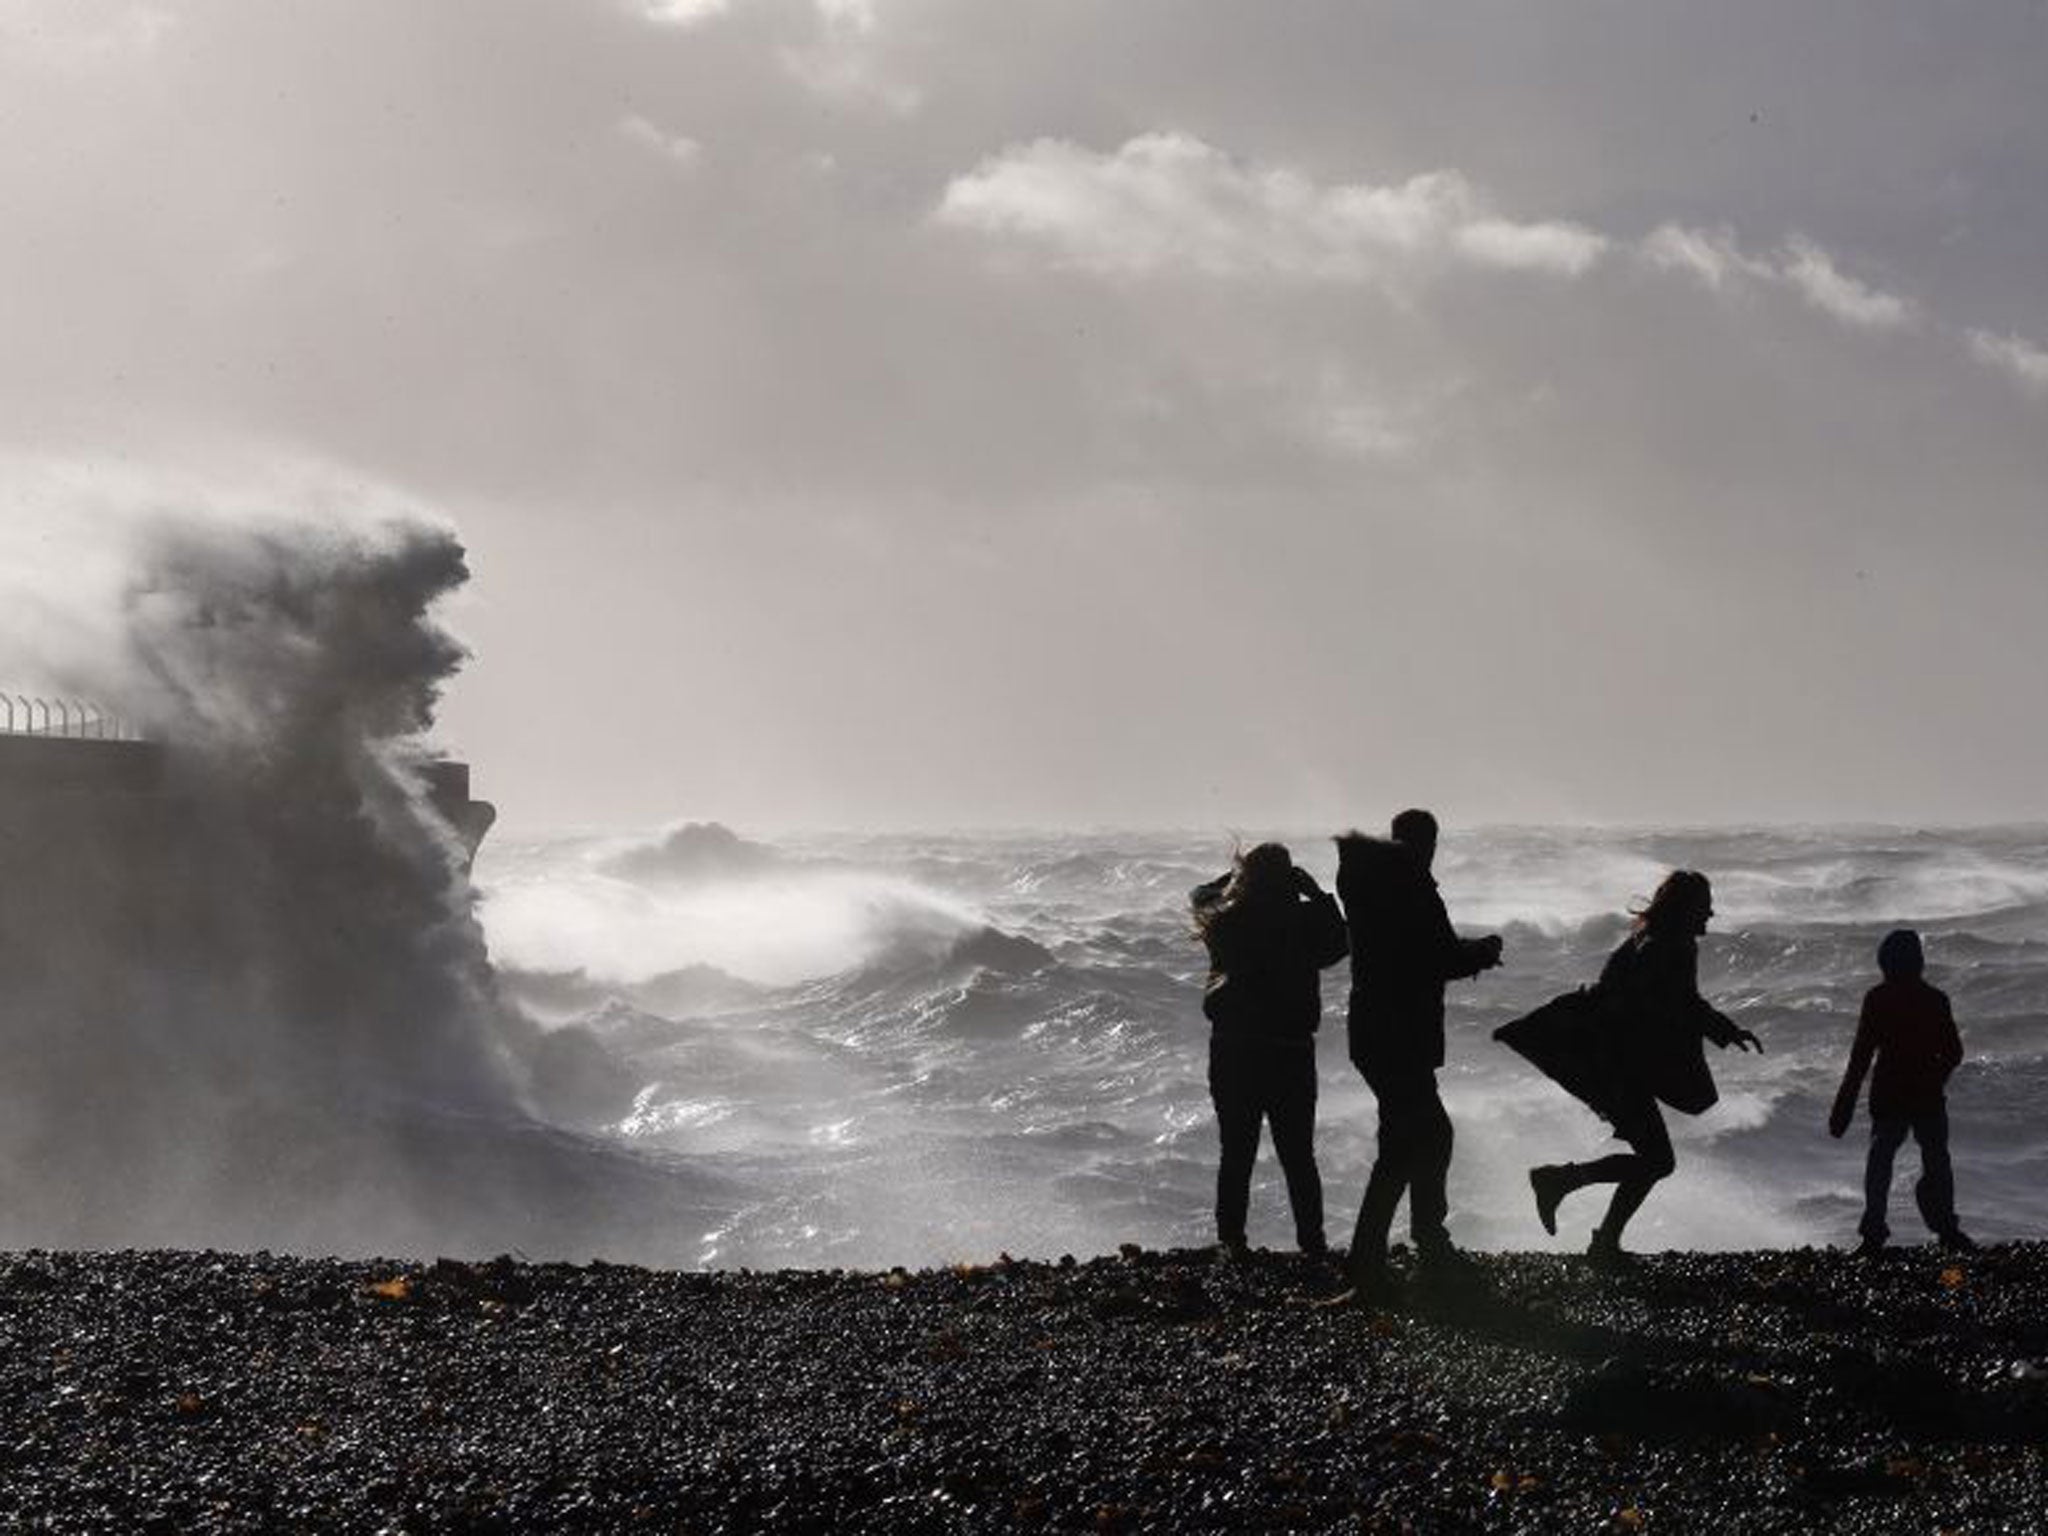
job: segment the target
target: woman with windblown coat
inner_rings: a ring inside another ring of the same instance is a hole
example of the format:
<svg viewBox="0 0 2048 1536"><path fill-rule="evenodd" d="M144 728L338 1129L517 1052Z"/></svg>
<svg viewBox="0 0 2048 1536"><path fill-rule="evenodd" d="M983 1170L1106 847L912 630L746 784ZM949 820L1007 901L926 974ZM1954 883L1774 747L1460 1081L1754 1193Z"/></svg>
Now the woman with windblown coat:
<svg viewBox="0 0 2048 1536"><path fill-rule="evenodd" d="M1657 1182L1675 1171L1675 1159L1659 1102L1688 1115L1703 1113L1718 1097L1702 1042L1762 1050L1756 1035L1736 1025L1699 996L1697 981L1697 943L1713 913L1709 880L1697 871L1677 870L1666 877L1622 944L1610 955L1595 986L1564 996L1496 1031L1496 1035L1602 1116L1631 1150L1586 1162L1538 1166L1529 1173L1540 1222L1554 1236L1558 1206L1567 1195L1588 1185L1612 1183L1615 1187L1605 1218L1594 1231L1589 1253L1597 1261L1619 1262L1621 1233Z"/></svg>

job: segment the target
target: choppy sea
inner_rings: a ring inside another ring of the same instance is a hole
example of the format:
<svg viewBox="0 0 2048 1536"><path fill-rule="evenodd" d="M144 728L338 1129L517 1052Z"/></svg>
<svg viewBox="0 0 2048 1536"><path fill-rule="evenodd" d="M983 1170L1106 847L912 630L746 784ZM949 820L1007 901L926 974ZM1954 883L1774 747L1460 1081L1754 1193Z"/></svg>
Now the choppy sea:
<svg viewBox="0 0 2048 1536"><path fill-rule="evenodd" d="M912 1264L1209 1242L1216 1138L1205 1086L1206 1027L1198 1008L1203 952L1187 931L1187 891L1228 866L1227 835L1151 833L755 836L702 825L631 835L498 836L478 863L486 932L514 999L551 1028L587 1030L619 1066L616 1093L591 1109L590 1132L700 1171L724 1193L701 1232L671 1234L677 1259L716 1266ZM1445 1092L1459 1135L1451 1182L1453 1236L1476 1248L1582 1246L1598 1204L1569 1205L1557 1239L1537 1227L1523 1174L1529 1164L1606 1150L1601 1122L1489 1038L1495 1025L1593 977L1637 903L1670 867L1699 867L1714 880L1718 916L1702 947L1702 991L1765 1041L1764 1055L1710 1052L1722 1099L1701 1118L1672 1117L1680 1164L1630 1230L1641 1248L1791 1246L1852 1241L1866 1124L1835 1142L1823 1126L1883 933L1910 924L1926 936L1931 979L1951 993L1968 1055L1949 1092L1960 1212L1981 1239L2048 1234L2048 827L1925 831L1872 828L1617 830L1448 827L1436 869L1455 924L1506 936L1504 967L1452 990ZM1326 973L1317 1148L1340 1244L1372 1157L1375 1109L1344 1054L1342 965ZM1268 1151L1253 1190L1252 1241L1279 1247L1291 1241L1283 1191ZM1326 885L1336 856L1327 834L1279 834ZM1898 1239L1914 1237L1911 1146L1901 1156L1892 1223Z"/></svg>

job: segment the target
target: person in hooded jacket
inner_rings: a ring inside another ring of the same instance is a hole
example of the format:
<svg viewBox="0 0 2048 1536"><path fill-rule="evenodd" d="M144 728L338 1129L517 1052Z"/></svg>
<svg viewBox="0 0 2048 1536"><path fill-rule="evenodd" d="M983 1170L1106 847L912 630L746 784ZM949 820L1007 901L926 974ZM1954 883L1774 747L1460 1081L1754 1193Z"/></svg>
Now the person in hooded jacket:
<svg viewBox="0 0 2048 1536"><path fill-rule="evenodd" d="M1957 1223L1944 1086L1962 1059L1962 1045L1947 994L1924 981L1925 953L1918 932L1899 928L1883 939L1877 955L1883 981L1865 995L1849 1062L1829 1118L1829 1133L1838 1139L1847 1132L1866 1071L1870 1073L1869 1108L1873 1129L1867 1156L1860 1253L1878 1253L1889 1239L1887 1208L1895 1155L1909 1132L1919 1145L1923 1171L1913 1190L1922 1217L1945 1249L1967 1252L1976 1246Z"/></svg>
<svg viewBox="0 0 2048 1536"><path fill-rule="evenodd" d="M1554 1236L1558 1205L1573 1191L1603 1182L1615 1185L1605 1218L1593 1233L1588 1255L1597 1262L1620 1263L1622 1232L1656 1183L1675 1171L1675 1157L1659 1102L1687 1114L1702 1114L1718 1097L1701 1043L1761 1051L1759 1038L1729 1020L1700 996L1697 983L1698 941L1713 914L1710 882L1697 871L1677 870L1666 876L1624 940L1607 961L1596 984L1496 1031L1496 1036L1520 1051L1608 1120L1630 1150L1585 1162L1537 1166L1529 1174L1540 1223ZM1564 1026L1565 1048L1530 1036L1531 1025L1548 1018Z"/></svg>
<svg viewBox="0 0 2048 1536"><path fill-rule="evenodd" d="M1317 1081L1315 1038L1321 1015L1320 971L1343 958L1348 944L1344 921L1334 901L1279 843L1262 843L1240 854L1231 873L1196 889L1191 895L1196 932L1209 950L1210 966L1202 1007L1211 1024L1208 1081L1222 1144L1215 1194L1218 1241L1231 1254L1245 1251L1250 1183L1263 1125L1269 1122L1286 1183L1299 1247L1313 1256L1326 1253L1322 1186L1313 1151Z"/></svg>
<svg viewBox="0 0 2048 1536"><path fill-rule="evenodd" d="M1447 1179L1454 1143L1453 1127L1440 1095L1435 1072L1445 1063L1445 987L1449 981L1471 977L1500 963L1503 943L1498 935L1466 940L1454 931L1431 871L1439 827L1431 812L1411 808L1393 818L1387 841L1352 833L1340 837L1337 887L1351 934L1351 986L1347 1019L1350 1056L1376 1097L1379 1116L1376 1156L1363 1198L1349 1256L1351 1285L1366 1297L1388 1289L1387 1252L1392 1219L1404 1192L1408 1195L1410 1231L1420 1263L1444 1269L1459 1258L1447 1232Z"/></svg>

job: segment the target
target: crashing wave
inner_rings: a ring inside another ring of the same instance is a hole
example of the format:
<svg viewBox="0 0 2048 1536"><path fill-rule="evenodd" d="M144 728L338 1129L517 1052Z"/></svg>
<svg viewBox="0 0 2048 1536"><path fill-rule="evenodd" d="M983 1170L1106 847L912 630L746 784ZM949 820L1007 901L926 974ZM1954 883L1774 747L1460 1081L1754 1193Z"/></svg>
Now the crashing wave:
<svg viewBox="0 0 2048 1536"><path fill-rule="evenodd" d="M151 740L61 744L153 754L148 782L73 780L65 791L1 794L0 1052L0 1243L75 1246L178 1245L289 1246L311 1251L642 1251L644 1214L605 1230L618 1191L664 1185L655 1206L696 1200L666 1169L621 1174L617 1151L547 1126L535 1111L554 1104L578 1124L618 1088L614 1067L574 1037L549 1036L505 1002L492 971L468 874L471 827L447 815L428 739L440 691L466 655L434 610L467 576L462 547L448 530L411 521L364 527L161 518L139 528L130 577L111 613L91 616L114 633L57 682L107 702Z"/></svg>

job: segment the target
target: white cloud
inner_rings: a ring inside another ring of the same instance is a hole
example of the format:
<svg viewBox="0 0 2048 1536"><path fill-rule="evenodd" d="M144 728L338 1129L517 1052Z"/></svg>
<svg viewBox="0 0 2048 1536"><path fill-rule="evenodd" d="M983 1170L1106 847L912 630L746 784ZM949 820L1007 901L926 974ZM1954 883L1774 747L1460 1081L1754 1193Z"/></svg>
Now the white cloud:
<svg viewBox="0 0 2048 1536"><path fill-rule="evenodd" d="M1824 249L1805 237L1793 236L1774 259L1745 253L1728 228L1700 229L1669 223L1659 226L1637 246L1640 256L1658 270L1683 273L1716 293L1729 294L1752 282L1789 288L1799 294L1808 305L1853 328L1874 330L1902 330L1917 323L1918 311L1908 300L1868 285L1842 271Z"/></svg>
<svg viewBox="0 0 2048 1536"><path fill-rule="evenodd" d="M1911 325L1916 317L1912 306L1900 297L1869 286L1840 271L1826 252L1808 240L1796 236L1789 244L1779 272L1811 305L1850 326L1868 329L1898 329Z"/></svg>
<svg viewBox="0 0 2048 1536"><path fill-rule="evenodd" d="M2048 351L2016 334L2001 335L1979 329L1972 329L1967 333L1971 355L1983 365L2001 371L2031 394L2048 396Z"/></svg>
<svg viewBox="0 0 2048 1536"><path fill-rule="evenodd" d="M1728 228L1701 230L1669 223L1659 226L1641 243L1640 250L1645 259L1660 270L1684 272L1715 292L1724 292L1745 279L1769 279L1776 275L1770 264L1742 252Z"/></svg>
<svg viewBox="0 0 2048 1536"><path fill-rule="evenodd" d="M1524 224L1498 219L1480 219L1464 226L1454 236L1458 250L1475 261L1504 268L1545 271L1576 277L1590 268L1607 248L1606 238L1584 227L1556 220Z"/></svg>
<svg viewBox="0 0 2048 1536"><path fill-rule="evenodd" d="M1371 462L1399 460L1411 455L1421 443L1426 411L1414 401L1395 403L1379 393L1362 387L1335 368L1323 369L1303 420L1309 440L1346 458Z"/></svg>
<svg viewBox="0 0 2048 1536"><path fill-rule="evenodd" d="M800 41L785 42L774 49L774 57L784 72L812 93L835 102L875 106L900 117L914 114L924 99L917 85L883 67L879 0L813 0L807 10L808 22ZM738 0L626 0L633 10L654 24L683 30L732 13Z"/></svg>
<svg viewBox="0 0 2048 1536"><path fill-rule="evenodd" d="M661 25L680 27L690 27L727 13L731 7L731 0L634 0L635 8L649 20Z"/></svg>
<svg viewBox="0 0 2048 1536"><path fill-rule="evenodd" d="M923 93L913 84L883 72L870 48L865 45L865 33L834 23L818 41L799 47L779 49L778 60L791 77L816 95L835 101L878 106L899 118L915 114L923 102Z"/></svg>
<svg viewBox="0 0 2048 1536"><path fill-rule="evenodd" d="M688 136L669 133L639 114L629 114L619 120L617 127L620 134L630 142L654 152L682 167L694 166L702 156L702 144Z"/></svg>
<svg viewBox="0 0 2048 1536"><path fill-rule="evenodd" d="M49 6L16 0L0 0L0 41L45 63L58 66L113 61L152 54L178 23L176 17L159 5L143 3L104 7Z"/></svg>
<svg viewBox="0 0 2048 1536"><path fill-rule="evenodd" d="M1457 171L1429 171L1392 186L1355 183L1324 186L1286 167L1247 168L1198 138L1174 132L1135 136L1112 153L1100 154L1067 141L1049 138L1010 148L950 183L935 214L942 223L1032 241L1071 266L1106 273L1134 274L1179 267L1222 277L1272 275L1335 281L1391 281L1420 267L1456 260L1480 266L1577 276L1599 259L1607 241L1594 231L1563 222L1518 223L1490 213L1476 189Z"/></svg>
<svg viewBox="0 0 2048 1536"><path fill-rule="evenodd" d="M780 47L777 57L784 70L815 95L841 103L877 107L902 118L919 111L924 94L912 81L884 65L878 0L813 0L817 34L803 44Z"/></svg>
<svg viewBox="0 0 2048 1536"><path fill-rule="evenodd" d="M733 8L734 0L629 0L632 9L659 24L686 27L729 13ZM873 33L879 25L878 0L813 0L813 9L821 24L864 35Z"/></svg>
<svg viewBox="0 0 2048 1536"><path fill-rule="evenodd" d="M843 26L859 34L868 34L875 31L879 23L877 0L815 0L816 9L820 17L829 25Z"/></svg>

